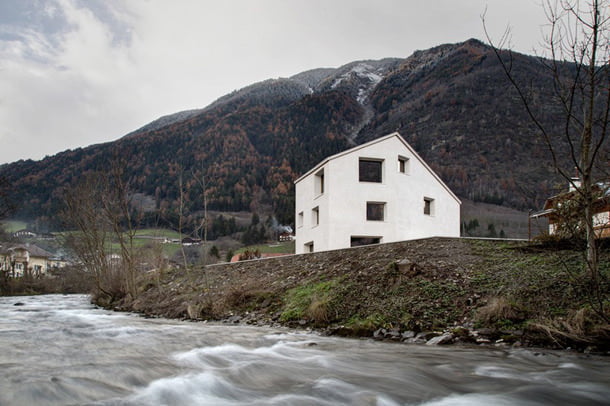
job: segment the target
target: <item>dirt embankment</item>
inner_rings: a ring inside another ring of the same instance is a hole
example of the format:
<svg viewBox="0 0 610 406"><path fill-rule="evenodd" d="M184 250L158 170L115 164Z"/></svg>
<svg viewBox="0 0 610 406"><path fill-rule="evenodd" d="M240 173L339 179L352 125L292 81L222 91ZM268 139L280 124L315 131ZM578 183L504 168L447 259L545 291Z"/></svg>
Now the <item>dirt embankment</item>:
<svg viewBox="0 0 610 406"><path fill-rule="evenodd" d="M143 313L147 315L198 320L222 320L226 322L271 325L277 324L320 329L331 334L362 336L417 342L434 339L436 343L451 342L507 343L513 345L547 345L607 350L610 327L588 310L588 294L575 278L582 268L578 252L558 248L535 246L522 242L437 238L433 238L324 252L209 266L199 270L172 270L147 280L138 299L112 304L115 308ZM609 261L604 252L603 268L607 270Z"/></svg>

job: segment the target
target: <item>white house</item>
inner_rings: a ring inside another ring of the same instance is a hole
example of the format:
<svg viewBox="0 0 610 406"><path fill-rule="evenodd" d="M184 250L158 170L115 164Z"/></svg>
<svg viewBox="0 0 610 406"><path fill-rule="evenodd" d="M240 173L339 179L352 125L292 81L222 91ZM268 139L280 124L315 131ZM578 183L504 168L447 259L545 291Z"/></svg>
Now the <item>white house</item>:
<svg viewBox="0 0 610 406"><path fill-rule="evenodd" d="M330 250L375 243L382 243L437 236L460 237L460 201L456 196L398 133L393 133L327 158L296 180L296 253Z"/></svg>
<svg viewBox="0 0 610 406"><path fill-rule="evenodd" d="M53 255L53 254L33 244L22 244L6 247L0 246L0 273L5 273L10 277L21 277L27 274L34 277L39 277L47 273L54 268L62 268L67 265L66 261Z"/></svg>

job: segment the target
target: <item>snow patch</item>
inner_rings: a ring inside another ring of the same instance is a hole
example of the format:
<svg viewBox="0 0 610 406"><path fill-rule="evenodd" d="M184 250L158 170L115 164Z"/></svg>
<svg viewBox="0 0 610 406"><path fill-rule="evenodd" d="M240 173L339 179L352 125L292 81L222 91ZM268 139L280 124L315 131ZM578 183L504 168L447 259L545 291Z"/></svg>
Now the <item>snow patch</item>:
<svg viewBox="0 0 610 406"><path fill-rule="evenodd" d="M338 77L335 80L331 86L331 89L335 89L344 81L355 77L359 81L357 100L361 105L365 103L370 93L383 78L371 65L364 63L355 65L349 70Z"/></svg>

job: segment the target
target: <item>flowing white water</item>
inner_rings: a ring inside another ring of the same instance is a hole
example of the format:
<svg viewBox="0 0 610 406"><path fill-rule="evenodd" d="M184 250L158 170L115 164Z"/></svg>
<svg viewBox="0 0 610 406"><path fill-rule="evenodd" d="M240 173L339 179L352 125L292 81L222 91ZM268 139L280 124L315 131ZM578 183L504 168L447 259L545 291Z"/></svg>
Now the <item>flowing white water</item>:
<svg viewBox="0 0 610 406"><path fill-rule="evenodd" d="M0 297L0 405L404 405L444 406L449 405L610 405L610 358L544 351L420 346L323 337L283 330L227 325L215 325L159 319L147 319L130 314L109 312L90 305L87 296Z"/></svg>

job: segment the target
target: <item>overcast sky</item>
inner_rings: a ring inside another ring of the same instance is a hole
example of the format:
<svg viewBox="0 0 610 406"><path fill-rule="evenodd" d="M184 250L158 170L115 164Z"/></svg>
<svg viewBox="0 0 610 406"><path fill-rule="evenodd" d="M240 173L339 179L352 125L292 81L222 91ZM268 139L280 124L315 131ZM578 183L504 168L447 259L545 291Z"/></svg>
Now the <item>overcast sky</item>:
<svg viewBox="0 0 610 406"><path fill-rule="evenodd" d="M0 164L23 159L39 159L65 150L114 140L164 115L184 110L204 107L229 92L268 78L287 77L306 70L321 67L337 67L355 60L407 57L414 52L441 44L461 42L471 38L485 39L480 15L486 11L487 26L493 37L499 38L507 26L512 27L512 45L515 50L530 54L541 44L541 29L546 20L538 0L232 0L0 0Z"/></svg>

